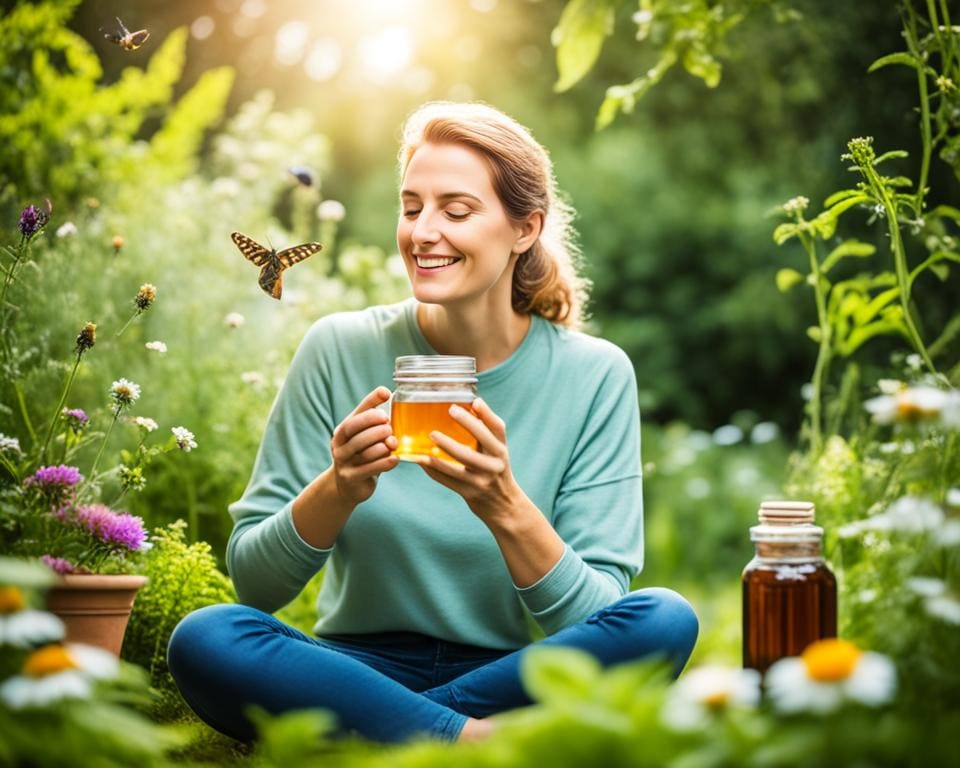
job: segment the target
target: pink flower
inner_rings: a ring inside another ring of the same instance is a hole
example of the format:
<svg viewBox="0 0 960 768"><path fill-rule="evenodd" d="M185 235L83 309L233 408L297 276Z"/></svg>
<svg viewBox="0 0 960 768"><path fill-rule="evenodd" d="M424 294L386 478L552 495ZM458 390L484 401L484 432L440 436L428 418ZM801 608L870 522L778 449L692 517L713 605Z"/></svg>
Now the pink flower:
<svg viewBox="0 0 960 768"><path fill-rule="evenodd" d="M67 574L72 572L75 570L73 565L68 560L48 555L43 555L39 560L49 567L55 572L59 574Z"/></svg>
<svg viewBox="0 0 960 768"><path fill-rule="evenodd" d="M104 543L110 545L117 545L132 551L138 551L144 548L146 541L146 532L141 518L127 513L117 512L102 504L94 504L78 507L75 511L75 518L78 524Z"/></svg>

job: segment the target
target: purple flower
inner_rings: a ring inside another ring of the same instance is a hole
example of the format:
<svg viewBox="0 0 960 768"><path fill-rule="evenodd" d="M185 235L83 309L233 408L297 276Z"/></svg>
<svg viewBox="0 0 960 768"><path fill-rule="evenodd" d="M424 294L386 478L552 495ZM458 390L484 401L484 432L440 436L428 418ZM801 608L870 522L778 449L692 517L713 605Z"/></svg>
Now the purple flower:
<svg viewBox="0 0 960 768"><path fill-rule="evenodd" d="M76 467L61 464L56 466L42 466L31 476L24 479L24 484L28 486L36 486L41 492L57 501L64 501L69 495L69 490L78 484L83 478L79 471Z"/></svg>
<svg viewBox="0 0 960 768"><path fill-rule="evenodd" d="M61 575L71 573L75 570L73 565L68 560L48 555L43 555L39 560L49 567L55 572Z"/></svg>
<svg viewBox="0 0 960 768"><path fill-rule="evenodd" d="M144 548L146 541L146 534L142 518L125 513L115 512L107 506L102 504L94 504L86 506L78 507L75 512L76 521L93 535L104 543L110 545L117 545L132 551L138 551Z"/></svg>
<svg viewBox="0 0 960 768"><path fill-rule="evenodd" d="M52 208L48 199L47 204L47 211L42 210L33 205L29 205L22 210L19 221L19 228L22 234L26 238L30 238L41 230L46 224L49 219Z"/></svg>
<svg viewBox="0 0 960 768"><path fill-rule="evenodd" d="M63 409L62 414L68 425L74 432L79 432L89 423L89 418L83 409Z"/></svg>

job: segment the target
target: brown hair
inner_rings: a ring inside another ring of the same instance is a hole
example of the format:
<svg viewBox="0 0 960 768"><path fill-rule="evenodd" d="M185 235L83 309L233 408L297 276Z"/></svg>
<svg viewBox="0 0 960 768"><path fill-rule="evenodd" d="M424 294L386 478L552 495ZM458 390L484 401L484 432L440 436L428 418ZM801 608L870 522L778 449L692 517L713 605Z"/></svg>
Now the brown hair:
<svg viewBox="0 0 960 768"><path fill-rule="evenodd" d="M399 160L401 179L416 150L423 144L460 144L478 152L488 161L495 190L508 215L519 222L537 210L544 214L544 227L538 240L518 258L513 276L512 303L515 312L537 314L557 324L577 329L582 326L590 282L579 273L581 257L572 223L574 211L559 195L549 155L525 127L499 110L481 103L429 102L414 112L404 124Z"/></svg>

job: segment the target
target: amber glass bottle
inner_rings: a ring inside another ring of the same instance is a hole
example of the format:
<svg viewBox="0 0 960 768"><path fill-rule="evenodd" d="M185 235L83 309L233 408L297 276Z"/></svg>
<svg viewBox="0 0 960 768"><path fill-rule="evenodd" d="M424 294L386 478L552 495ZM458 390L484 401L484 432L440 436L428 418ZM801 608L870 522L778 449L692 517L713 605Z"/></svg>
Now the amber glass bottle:
<svg viewBox="0 0 960 768"><path fill-rule="evenodd" d="M822 528L814 524L814 504L807 502L763 502L759 511L759 524L750 529L751 539L755 545L756 555L742 572L743 620L743 666L763 672L774 662L783 657L799 655L811 643L819 639L836 636L837 626L836 579L822 556Z"/></svg>

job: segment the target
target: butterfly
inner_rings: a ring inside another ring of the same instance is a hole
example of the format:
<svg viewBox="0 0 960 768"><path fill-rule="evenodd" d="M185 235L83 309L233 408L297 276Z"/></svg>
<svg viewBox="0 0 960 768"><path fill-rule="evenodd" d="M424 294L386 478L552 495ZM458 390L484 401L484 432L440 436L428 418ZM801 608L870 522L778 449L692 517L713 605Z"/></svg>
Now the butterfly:
<svg viewBox="0 0 960 768"><path fill-rule="evenodd" d="M112 33L107 33L103 36L109 41L118 45L125 50L130 51L136 50L144 44L149 36L149 32L144 29L131 33L125 26L119 17L115 17L119 26L116 32Z"/></svg>
<svg viewBox="0 0 960 768"><path fill-rule="evenodd" d="M275 299L280 299L282 290L282 271L307 258L322 249L322 244L315 242L298 245L279 251L265 247L239 232L232 232L231 238L243 255L255 265L261 267L260 275L258 281L261 288Z"/></svg>

